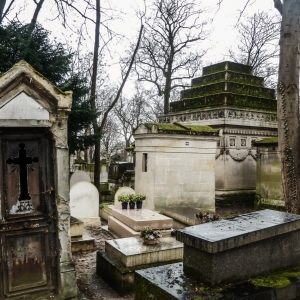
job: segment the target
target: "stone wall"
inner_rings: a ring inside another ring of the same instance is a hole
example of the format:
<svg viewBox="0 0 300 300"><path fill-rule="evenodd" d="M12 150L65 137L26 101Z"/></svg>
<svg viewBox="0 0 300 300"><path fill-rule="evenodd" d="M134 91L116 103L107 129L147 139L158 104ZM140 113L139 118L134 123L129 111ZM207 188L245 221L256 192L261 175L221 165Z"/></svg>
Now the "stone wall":
<svg viewBox="0 0 300 300"><path fill-rule="evenodd" d="M146 133L138 129L135 133L135 151L136 155L135 176L135 191L146 195L148 200L144 201L144 206L149 209L156 210L172 206L189 206L197 208L210 209L214 210L215 178L215 156L217 136L213 136L173 134L168 134ZM145 153L147 156L147 172L144 168Z"/></svg>

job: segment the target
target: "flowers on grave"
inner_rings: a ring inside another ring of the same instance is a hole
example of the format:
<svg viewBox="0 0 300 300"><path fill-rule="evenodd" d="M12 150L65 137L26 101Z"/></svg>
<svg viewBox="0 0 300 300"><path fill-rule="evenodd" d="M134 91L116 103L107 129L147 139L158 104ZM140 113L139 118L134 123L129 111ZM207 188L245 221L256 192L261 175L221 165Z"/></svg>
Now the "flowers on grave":
<svg viewBox="0 0 300 300"><path fill-rule="evenodd" d="M195 214L196 219L200 220L202 222L200 223L205 223L214 221L219 220L219 215L217 214L212 214L214 215L210 216L209 212L204 213L200 211L199 212Z"/></svg>
<svg viewBox="0 0 300 300"><path fill-rule="evenodd" d="M146 195L140 194L134 194L136 195L132 195L135 200L135 202L142 201L146 200Z"/></svg>
<svg viewBox="0 0 300 300"><path fill-rule="evenodd" d="M118 196L118 201L122 203L128 203L130 200L130 196L132 195L126 194L122 194Z"/></svg>
<svg viewBox="0 0 300 300"><path fill-rule="evenodd" d="M144 227L140 232L140 236L143 240L145 244L156 244L162 236L160 232L157 230L153 229L149 227Z"/></svg>

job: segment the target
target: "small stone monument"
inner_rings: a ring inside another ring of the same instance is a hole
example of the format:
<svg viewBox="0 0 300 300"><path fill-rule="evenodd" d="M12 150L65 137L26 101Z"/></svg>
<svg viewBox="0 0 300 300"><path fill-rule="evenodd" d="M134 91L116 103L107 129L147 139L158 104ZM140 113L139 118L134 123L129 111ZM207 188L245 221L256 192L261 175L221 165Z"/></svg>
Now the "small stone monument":
<svg viewBox="0 0 300 300"><path fill-rule="evenodd" d="M91 182L91 178L90 178L89 174L84 171L79 170L79 171L74 172L71 176L70 181L70 187L71 187L78 182L85 181L85 182L89 182L89 183Z"/></svg>
<svg viewBox="0 0 300 300"><path fill-rule="evenodd" d="M114 204L116 209L121 209L122 207L121 203L118 200L118 196L122 194L136 194L134 190L132 188L128 187L122 187L118 189L115 194Z"/></svg>
<svg viewBox="0 0 300 300"><path fill-rule="evenodd" d="M100 222L99 211L99 195L98 191L94 185L90 183L85 181L75 183L70 190L70 207L72 216L81 220L86 223L89 222Z"/></svg>

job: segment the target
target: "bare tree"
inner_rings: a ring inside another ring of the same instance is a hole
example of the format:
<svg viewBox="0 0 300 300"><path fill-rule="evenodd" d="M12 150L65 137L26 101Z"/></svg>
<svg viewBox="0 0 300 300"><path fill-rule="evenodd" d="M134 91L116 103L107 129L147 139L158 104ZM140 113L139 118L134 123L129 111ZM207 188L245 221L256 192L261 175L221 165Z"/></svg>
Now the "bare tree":
<svg viewBox="0 0 300 300"><path fill-rule="evenodd" d="M105 128L101 134L101 157L106 159L108 162L112 156L116 154L117 154L119 149L124 149L124 144L123 139L120 133L120 124L117 123L114 115L111 115L108 119Z"/></svg>
<svg viewBox="0 0 300 300"><path fill-rule="evenodd" d="M140 50L137 56L135 68L139 81L146 81L155 85L159 95L164 97L164 114L168 113L171 90L185 86L183 80L192 78L200 69L200 60L206 51L197 51L190 47L198 42L197 49L201 48L199 42L203 40L207 37L207 33L204 31L206 23L203 19L203 10L196 5L194 1L190 0L152 0L150 8L150 15L145 22L145 30Z"/></svg>
<svg viewBox="0 0 300 300"><path fill-rule="evenodd" d="M94 133L100 135L103 130L105 126L110 112L115 106L119 99L125 84L131 71L135 58L138 51L142 35L143 30L143 26L142 21L138 38L136 45L129 62L120 86L113 100L109 105L105 111L103 112L103 116L99 124L97 119L94 119L93 123L93 127ZM96 86L98 70L98 62L100 39L100 19L101 15L100 10L100 0L96 0L96 13L95 36L94 49L93 68L91 80L91 88L90 101L92 110L97 108L96 96L97 98L96 90ZM101 147L100 140L95 143L95 151L94 158L95 156L94 179L94 183L100 194L100 145Z"/></svg>
<svg viewBox="0 0 300 300"><path fill-rule="evenodd" d="M237 28L238 32L237 41L237 50L230 49L228 50L230 59L237 62L252 66L254 75L264 77L266 85L272 88L275 88L277 79L278 67L277 59L279 54L280 21L271 17L265 12L259 12L251 16L246 17L245 21L238 23Z"/></svg>
<svg viewBox="0 0 300 300"><path fill-rule="evenodd" d="M135 88L135 93L131 98L121 97L119 103L115 106L114 110L114 114L115 114L120 124L120 132L125 142L125 147L129 147L132 141L132 137L134 129L138 127L141 123L146 122L150 119L148 119L149 114L148 107L149 107L147 102L148 98L148 91L143 88L136 83Z"/></svg>
<svg viewBox="0 0 300 300"><path fill-rule="evenodd" d="M7 0L1 0L0 3L0 25L4 19L9 13L12 8L13 4L14 4L15 0L10 0L8 3L7 8L6 6Z"/></svg>

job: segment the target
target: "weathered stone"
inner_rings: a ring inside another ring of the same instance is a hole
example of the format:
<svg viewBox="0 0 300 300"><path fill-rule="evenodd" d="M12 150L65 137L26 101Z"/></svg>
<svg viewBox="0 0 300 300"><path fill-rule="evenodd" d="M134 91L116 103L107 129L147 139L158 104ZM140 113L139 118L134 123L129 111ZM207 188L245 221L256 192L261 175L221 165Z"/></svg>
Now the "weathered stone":
<svg viewBox="0 0 300 300"><path fill-rule="evenodd" d="M183 259L184 272L196 278L199 276L212 284L216 284L220 282L225 281L241 279L266 272L300 263L300 254L298 250L300 246L300 242L297 237L300 232L300 216L286 213L268 210L264 210L247 214L228 220L223 220L190 227L178 230L176 236L178 240L184 243L184 261Z"/></svg>
<svg viewBox="0 0 300 300"><path fill-rule="evenodd" d="M141 125L134 131L136 160L135 175L135 189L137 193L145 194L148 198L144 202L143 207L153 210L161 210L170 206L181 206L202 207L208 210L214 210L215 206L215 159L216 143L219 138L218 131L206 126L182 126L177 124L166 124L151 123Z"/></svg>
<svg viewBox="0 0 300 300"><path fill-rule="evenodd" d="M71 215L85 222L100 222L99 211L99 193L95 186L89 182L81 181L73 185L70 190L70 201Z"/></svg>
<svg viewBox="0 0 300 300"><path fill-rule="evenodd" d="M122 295L134 291L134 271L137 270L159 265L163 265L172 262L181 261L183 252L182 243L178 242L173 238L169 237L162 237L158 245L143 245L142 240L138 238L128 238L106 241L105 249L105 253L97 252L96 261L96 273L100 276Z"/></svg>
<svg viewBox="0 0 300 300"><path fill-rule="evenodd" d="M89 182L90 184L91 180L90 175L84 171L78 171L74 172L71 176L70 181L70 187L71 187L78 182L84 181L87 182Z"/></svg>
<svg viewBox="0 0 300 300"><path fill-rule="evenodd" d="M182 263L176 263L136 271L134 279L135 285L135 300L142 300L146 299L161 300L161 299L168 300L204 299L223 300L264 300L268 299L277 300L290 300L299 299L300 295L300 280L296 273L292 271L291 272L285 271L279 273L271 276L271 280L268 275L259 277L257 281L270 283L265 286L255 285L256 278L253 278L253 282L247 279L243 282L235 283L213 287L208 286L204 284L201 277L194 278L187 276L183 271L183 267ZM281 280L286 277L285 285L282 286ZM276 277L279 280L276 282Z"/></svg>

